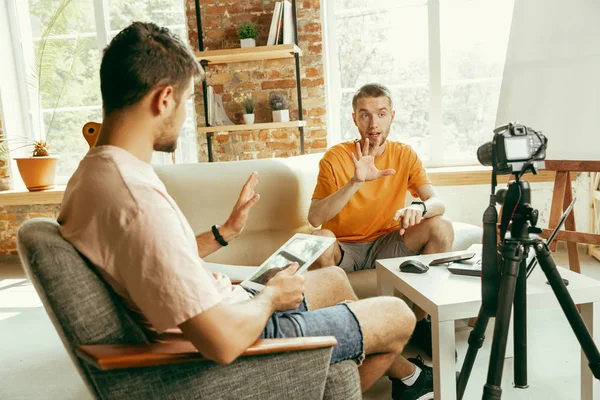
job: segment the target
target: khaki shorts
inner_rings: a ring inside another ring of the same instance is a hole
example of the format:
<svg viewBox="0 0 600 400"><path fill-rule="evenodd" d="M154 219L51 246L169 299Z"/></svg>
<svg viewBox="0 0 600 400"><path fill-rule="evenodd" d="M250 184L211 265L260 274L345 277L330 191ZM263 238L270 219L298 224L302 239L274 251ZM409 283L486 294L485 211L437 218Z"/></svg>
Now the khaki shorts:
<svg viewBox="0 0 600 400"><path fill-rule="evenodd" d="M411 256L418 254L407 248L403 238L399 235L398 230L394 230L385 234L370 242L338 242L342 253L342 258L338 266L348 273L365 269L374 269L376 260L380 259Z"/></svg>

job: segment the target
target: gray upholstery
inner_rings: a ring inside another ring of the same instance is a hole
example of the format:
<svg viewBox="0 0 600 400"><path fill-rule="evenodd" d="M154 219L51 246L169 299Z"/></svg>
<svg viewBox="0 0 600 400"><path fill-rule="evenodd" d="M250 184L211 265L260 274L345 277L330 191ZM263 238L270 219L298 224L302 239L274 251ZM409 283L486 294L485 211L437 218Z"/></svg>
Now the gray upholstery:
<svg viewBox="0 0 600 400"><path fill-rule="evenodd" d="M240 358L226 367L209 361L111 371L101 371L79 360L73 350L80 344L139 344L148 342L145 335L117 298L82 257L60 234L56 220L37 218L26 222L20 228L18 234L19 253L23 264L70 356L93 395L103 399L221 399L268 398L303 399L361 399L360 386L356 364L349 360L329 367L331 348L271 355Z"/></svg>

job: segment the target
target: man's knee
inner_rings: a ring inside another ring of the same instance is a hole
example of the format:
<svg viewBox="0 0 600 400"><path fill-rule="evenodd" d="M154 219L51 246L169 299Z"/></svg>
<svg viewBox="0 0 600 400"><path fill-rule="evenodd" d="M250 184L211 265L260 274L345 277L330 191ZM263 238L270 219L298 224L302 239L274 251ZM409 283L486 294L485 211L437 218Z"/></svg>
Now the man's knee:
<svg viewBox="0 0 600 400"><path fill-rule="evenodd" d="M327 229L318 229L312 232L313 235L329 237L336 238L335 234L331 231Z"/></svg>
<svg viewBox="0 0 600 400"><path fill-rule="evenodd" d="M315 261L311 267L313 270L318 268L327 267L333 265L338 265L341 260L342 255L341 250L337 241L335 241L328 249L324 251L322 255ZM326 237L336 238L335 234L331 231L326 229L320 229L312 232L313 236L314 235Z"/></svg>
<svg viewBox="0 0 600 400"><path fill-rule="evenodd" d="M396 297L387 296L385 297L379 297L385 320L385 325L394 330L397 339L401 343L402 347L411 336L416 324L416 318L410 307L401 299Z"/></svg>
<svg viewBox="0 0 600 400"><path fill-rule="evenodd" d="M431 237L436 239L437 241L442 242L448 245L448 246L452 246L454 239L454 231L452 222L447 218L443 216L436 216L428 219L428 224L430 227L430 231Z"/></svg>
<svg viewBox="0 0 600 400"><path fill-rule="evenodd" d="M328 282L332 283L345 284L349 284L347 275L345 271L339 267L335 266L328 266L319 269L319 274L323 274L322 279L327 279Z"/></svg>

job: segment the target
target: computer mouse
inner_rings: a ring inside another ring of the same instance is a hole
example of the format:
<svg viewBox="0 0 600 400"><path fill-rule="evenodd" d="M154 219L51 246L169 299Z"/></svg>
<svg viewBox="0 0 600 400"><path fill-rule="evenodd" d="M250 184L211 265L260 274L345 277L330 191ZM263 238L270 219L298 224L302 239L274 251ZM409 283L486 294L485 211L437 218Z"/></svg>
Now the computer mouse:
<svg viewBox="0 0 600 400"><path fill-rule="evenodd" d="M403 262L400 266L400 271L407 273L412 273L421 274L427 272L429 268L428 266L417 260L408 260Z"/></svg>

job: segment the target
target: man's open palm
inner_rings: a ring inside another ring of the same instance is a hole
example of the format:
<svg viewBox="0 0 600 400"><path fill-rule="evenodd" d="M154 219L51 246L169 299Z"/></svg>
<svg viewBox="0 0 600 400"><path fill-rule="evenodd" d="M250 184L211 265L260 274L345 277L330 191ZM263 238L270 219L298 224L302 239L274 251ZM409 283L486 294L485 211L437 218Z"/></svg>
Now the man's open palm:
<svg viewBox="0 0 600 400"><path fill-rule="evenodd" d="M355 168L354 179L359 182L365 182L377 179L383 176L387 176L395 174L396 170L392 169L380 170L374 165L374 155L379 151L379 144L374 144L369 150L369 140L365 138L365 144L361 150L360 142L356 142L357 157L353 153L352 156Z"/></svg>
<svg viewBox="0 0 600 400"><path fill-rule="evenodd" d="M226 225L234 231L236 235L239 235L242 231L247 221L250 210L258 201L261 196L253 191L258 183L258 176L257 172L253 172L243 187L239 197L226 223Z"/></svg>

